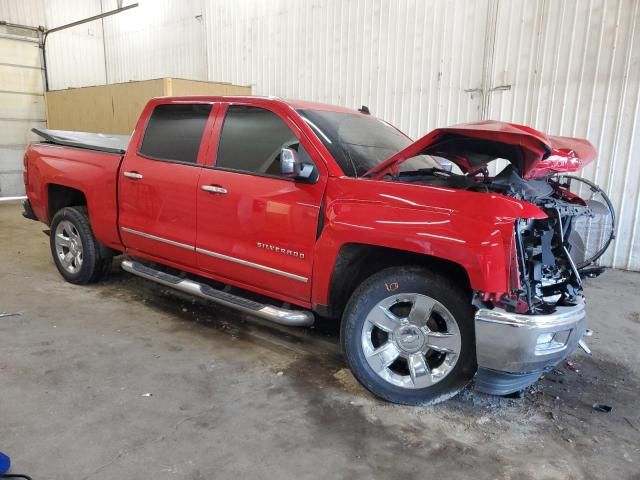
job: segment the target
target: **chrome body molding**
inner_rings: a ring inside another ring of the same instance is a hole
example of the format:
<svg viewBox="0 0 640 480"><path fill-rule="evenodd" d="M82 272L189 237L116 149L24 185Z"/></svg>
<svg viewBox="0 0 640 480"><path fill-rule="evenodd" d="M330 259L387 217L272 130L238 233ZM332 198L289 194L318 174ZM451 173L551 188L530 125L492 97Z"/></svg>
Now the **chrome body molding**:
<svg viewBox="0 0 640 480"><path fill-rule="evenodd" d="M282 325L293 326L311 326L315 319L313 312L306 310L291 310L270 305L260 303L219 290L213 288L205 284L188 279L176 276L153 269L131 259L126 259L122 261L121 267L126 271L141 277L192 295L219 303L224 305L265 319Z"/></svg>
<svg viewBox="0 0 640 480"><path fill-rule="evenodd" d="M263 265L223 254L167 239L126 227L120 227L122 231L167 244L180 248L197 252L197 253L232 262L245 266L268 272L305 283L309 282L307 277L306 277Z"/></svg>
<svg viewBox="0 0 640 480"><path fill-rule="evenodd" d="M529 315L508 312L502 309L478 309L475 315L476 348L478 367L511 374L521 374L544 371L560 362L575 350L585 331L586 317L584 301L574 306L558 307L553 314Z"/></svg>
<svg viewBox="0 0 640 480"><path fill-rule="evenodd" d="M236 263L245 266L250 267L285 277L305 283L309 282L307 277L294 274L256 263L222 254L220 253L200 248L195 248L196 252L216 258Z"/></svg>
<svg viewBox="0 0 640 480"><path fill-rule="evenodd" d="M191 251L195 250L194 246L178 242L146 233L126 227L120 227L122 231L149 239L164 243Z"/></svg>

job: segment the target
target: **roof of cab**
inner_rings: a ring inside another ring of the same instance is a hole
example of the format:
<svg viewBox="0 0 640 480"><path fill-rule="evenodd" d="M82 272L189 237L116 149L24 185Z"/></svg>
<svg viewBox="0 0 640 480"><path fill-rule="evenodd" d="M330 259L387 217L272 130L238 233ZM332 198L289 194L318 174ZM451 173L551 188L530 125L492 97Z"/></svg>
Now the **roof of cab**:
<svg viewBox="0 0 640 480"><path fill-rule="evenodd" d="M212 101L216 102L235 101L244 101L253 99L257 99L261 101L270 101L284 103L297 110L300 109L326 111L355 114L359 114L358 110L329 104L293 99L284 99L273 96L210 96L196 95L198 96L184 96L158 97L154 98L158 103L183 102L193 101L202 102Z"/></svg>

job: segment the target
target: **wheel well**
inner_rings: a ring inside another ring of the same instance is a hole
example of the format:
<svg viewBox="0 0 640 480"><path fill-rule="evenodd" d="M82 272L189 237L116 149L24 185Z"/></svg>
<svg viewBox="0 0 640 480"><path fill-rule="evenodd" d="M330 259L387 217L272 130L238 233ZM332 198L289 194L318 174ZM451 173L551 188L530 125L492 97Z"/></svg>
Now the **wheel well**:
<svg viewBox="0 0 640 480"><path fill-rule="evenodd" d="M451 261L427 255L384 247L362 244L346 244L341 248L332 273L329 303L327 311L329 316L333 318L340 318L349 299L357 287L367 278L377 272L388 267L408 265L425 267L437 271L451 279L469 294L469 298L471 301L471 290L469 278L465 269L460 265Z"/></svg>
<svg viewBox="0 0 640 480"><path fill-rule="evenodd" d="M86 197L82 191L66 186L54 184L50 184L48 188L48 216L50 223L57 211L65 207L72 206L87 205Z"/></svg>

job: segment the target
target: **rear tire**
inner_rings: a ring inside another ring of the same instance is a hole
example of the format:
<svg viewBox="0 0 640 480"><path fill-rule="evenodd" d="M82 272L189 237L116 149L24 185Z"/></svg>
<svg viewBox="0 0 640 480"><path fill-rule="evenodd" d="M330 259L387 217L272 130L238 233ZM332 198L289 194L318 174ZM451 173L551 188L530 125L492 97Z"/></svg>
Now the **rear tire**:
<svg viewBox="0 0 640 480"><path fill-rule="evenodd" d="M448 399L460 392L471 380L477 370L475 345L473 308L468 294L446 277L430 270L414 267L392 267L372 275L357 288L349 300L343 316L341 328L341 342L346 361L357 380L373 394L393 403L412 405L434 404Z"/></svg>
<svg viewBox="0 0 640 480"><path fill-rule="evenodd" d="M70 283L82 285L96 282L106 277L111 272L112 257L101 257L99 244L92 232L86 207L81 206L63 208L55 214L51 223L50 246L54 262L61 275Z"/></svg>

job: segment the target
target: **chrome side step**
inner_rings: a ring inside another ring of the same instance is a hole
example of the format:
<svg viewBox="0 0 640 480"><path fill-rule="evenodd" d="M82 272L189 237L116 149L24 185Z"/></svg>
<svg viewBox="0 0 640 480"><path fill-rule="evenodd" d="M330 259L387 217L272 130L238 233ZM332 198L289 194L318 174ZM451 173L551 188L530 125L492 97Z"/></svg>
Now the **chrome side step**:
<svg viewBox="0 0 640 480"><path fill-rule="evenodd" d="M282 325L291 326L311 326L314 322L314 316L311 311L301 310L290 310L260 303L226 292L216 289L210 286L154 269L134 260L124 259L121 265L124 270L141 277L195 296L216 302L235 309L243 311Z"/></svg>

